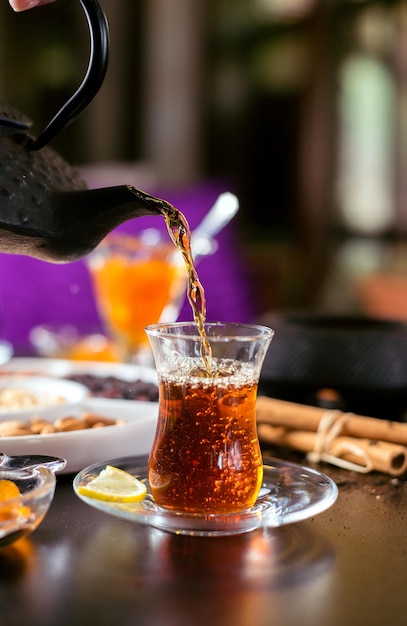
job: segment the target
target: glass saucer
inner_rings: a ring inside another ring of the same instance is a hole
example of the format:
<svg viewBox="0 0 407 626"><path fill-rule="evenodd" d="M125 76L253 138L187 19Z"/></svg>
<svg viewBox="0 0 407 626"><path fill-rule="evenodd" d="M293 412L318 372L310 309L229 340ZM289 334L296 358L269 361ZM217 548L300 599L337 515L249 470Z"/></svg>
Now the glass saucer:
<svg viewBox="0 0 407 626"><path fill-rule="evenodd" d="M265 460L263 484L256 502L252 508L241 512L226 514L197 514L165 510L155 503L149 489L147 463L148 459L144 456L119 458L92 465L84 469L74 477L73 488L78 497L91 506L117 517L144 524L172 533L199 536L216 536L240 534L264 527L277 527L306 519L324 511L334 503L338 494L337 486L329 477L315 470L295 464L271 458ZM136 476L147 483L147 496L142 502L126 504L112 503L87 497L77 493L79 485L85 485L102 471L107 464L120 468Z"/></svg>

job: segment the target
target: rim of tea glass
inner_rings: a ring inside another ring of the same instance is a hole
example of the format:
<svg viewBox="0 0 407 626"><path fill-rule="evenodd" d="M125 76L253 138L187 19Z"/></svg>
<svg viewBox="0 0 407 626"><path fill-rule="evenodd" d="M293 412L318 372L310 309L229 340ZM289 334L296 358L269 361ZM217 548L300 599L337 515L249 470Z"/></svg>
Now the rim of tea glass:
<svg viewBox="0 0 407 626"><path fill-rule="evenodd" d="M264 338L271 338L276 334L274 330L266 326L261 325L235 322L205 322L204 327L205 331L216 329L228 330L227 334L209 333L209 339L219 341L243 340L248 341L252 341ZM174 336L181 339L191 339L200 340L201 338L197 326L194 322L159 322L161 323L151 324L145 328L146 332L157 337L165 335ZM174 328L179 329L191 329L190 333L186 332L170 333L169 330Z"/></svg>

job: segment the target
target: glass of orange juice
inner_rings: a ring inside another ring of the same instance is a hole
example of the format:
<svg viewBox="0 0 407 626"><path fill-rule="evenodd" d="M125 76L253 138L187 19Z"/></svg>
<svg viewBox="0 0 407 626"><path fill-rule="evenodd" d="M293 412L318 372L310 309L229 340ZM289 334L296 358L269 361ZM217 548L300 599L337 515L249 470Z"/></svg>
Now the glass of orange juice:
<svg viewBox="0 0 407 626"><path fill-rule="evenodd" d="M157 231L150 229L145 231L138 237L120 233L112 233L89 255L87 260L99 312L108 334L116 344L121 360L126 362L147 363L152 362L151 352L145 329L147 325L161 321L172 321L176 319L186 283L184 264L180 260L180 254L170 239L166 240L162 239Z"/></svg>

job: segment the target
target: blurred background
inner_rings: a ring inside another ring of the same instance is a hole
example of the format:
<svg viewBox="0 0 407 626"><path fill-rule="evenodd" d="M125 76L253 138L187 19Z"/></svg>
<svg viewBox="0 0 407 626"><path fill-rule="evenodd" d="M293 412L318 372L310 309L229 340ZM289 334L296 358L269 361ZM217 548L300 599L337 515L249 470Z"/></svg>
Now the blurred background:
<svg viewBox="0 0 407 626"><path fill-rule="evenodd" d="M224 297L218 297L209 317L233 317L238 321L261 318L270 311L311 308L340 314L358 312L390 318L407 319L407 176L407 0L101 0L110 22L111 41L110 66L102 89L82 117L52 143L53 147L81 169L90 186L129 183L175 202L193 223L197 211L206 212L220 191L231 190L239 197L240 211L229 228L227 251L242 282L234 294L227 296L230 275L223 278L218 260L203 284L223 281ZM87 65L89 43L86 23L79 2L64 0L21 14L14 14L5 0L0 3L0 98L21 109L34 121L33 132L37 135L81 81ZM82 269L47 268L41 283L42 307L28 299L26 282L5 279L15 271L27 276L24 262L3 255L0 265L6 331L16 345L24 349L28 326L47 321L59 306L54 290L64 290L72 309L57 312L58 321L79 318L94 305L83 284ZM30 260L29 269L40 273L41 262ZM22 308L31 311L30 322L20 319Z"/></svg>

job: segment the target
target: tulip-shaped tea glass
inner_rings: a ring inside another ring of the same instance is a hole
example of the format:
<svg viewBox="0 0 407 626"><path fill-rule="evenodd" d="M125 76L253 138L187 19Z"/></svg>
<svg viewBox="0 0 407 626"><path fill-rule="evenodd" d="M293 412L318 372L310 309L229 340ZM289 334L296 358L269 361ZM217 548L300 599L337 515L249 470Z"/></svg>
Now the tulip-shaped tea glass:
<svg viewBox="0 0 407 626"><path fill-rule="evenodd" d="M183 323L150 325L146 329L152 348L159 379L159 414L156 433L149 460L149 483L155 502L165 509L203 514L231 513L249 509L255 502L262 483L263 463L257 434L255 409L258 382L264 357L274 333L268 327L230 323L205 323L205 333L210 346L211 357L204 360L202 356L202 339L195 324Z"/></svg>
<svg viewBox="0 0 407 626"><path fill-rule="evenodd" d="M118 350L120 359L127 362L149 363L151 356L148 340L145 333L145 325L161 321L173 321L177 317L180 298L184 295L186 282L184 266L179 262L179 253L172 242L160 238L158 231L149 229L137 237L121 233L115 233L107 237L88 257L88 265L94 289L97 306L109 336L114 340Z"/></svg>

